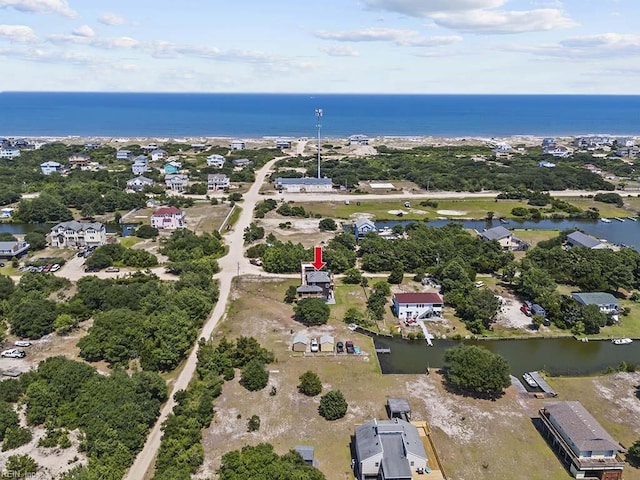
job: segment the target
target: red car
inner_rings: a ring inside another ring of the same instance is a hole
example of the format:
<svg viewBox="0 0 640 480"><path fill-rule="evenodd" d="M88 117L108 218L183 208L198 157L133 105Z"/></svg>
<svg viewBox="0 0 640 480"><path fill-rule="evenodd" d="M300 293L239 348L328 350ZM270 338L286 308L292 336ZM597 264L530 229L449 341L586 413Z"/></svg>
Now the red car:
<svg viewBox="0 0 640 480"><path fill-rule="evenodd" d="M531 312L529 308L525 305L523 304L520 309L522 313L524 313L527 317L531 316Z"/></svg>

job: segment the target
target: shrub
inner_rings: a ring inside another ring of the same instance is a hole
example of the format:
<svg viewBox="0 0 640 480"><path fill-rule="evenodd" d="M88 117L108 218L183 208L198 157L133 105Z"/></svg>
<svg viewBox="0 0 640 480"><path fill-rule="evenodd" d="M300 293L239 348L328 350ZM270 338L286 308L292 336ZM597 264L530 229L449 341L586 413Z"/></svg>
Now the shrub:
<svg viewBox="0 0 640 480"><path fill-rule="evenodd" d="M294 309L296 320L307 325L321 325L326 324L329 318L330 310L328 306L323 300L316 298L306 298L301 300L295 305Z"/></svg>
<svg viewBox="0 0 640 480"><path fill-rule="evenodd" d="M330 391L321 397L318 411L321 416L328 420L336 420L345 416L348 408L348 404L343 395L338 389L334 391Z"/></svg>
<svg viewBox="0 0 640 480"><path fill-rule="evenodd" d="M322 392L322 384L317 374L311 371L307 371L299 377L300 383L298 387L299 392L307 396L315 396Z"/></svg>
<svg viewBox="0 0 640 480"><path fill-rule="evenodd" d="M256 358L247 363L243 369L240 384L250 391L257 391L266 387L269 378L269 374L265 367L265 364L259 359Z"/></svg>
<svg viewBox="0 0 640 480"><path fill-rule="evenodd" d="M248 422L247 423L247 431L250 432L254 432L259 430L261 422L260 419L261 418L257 415L252 415Z"/></svg>
<svg viewBox="0 0 640 480"><path fill-rule="evenodd" d="M319 223L319 227L320 231L333 231L337 230L337 226L335 221L333 219L329 218L324 218L326 219L322 219Z"/></svg>
<svg viewBox="0 0 640 480"><path fill-rule="evenodd" d="M30 430L25 428L20 427L16 427L7 429L2 447L2 451L5 451L17 448L30 442L32 438L32 434Z"/></svg>

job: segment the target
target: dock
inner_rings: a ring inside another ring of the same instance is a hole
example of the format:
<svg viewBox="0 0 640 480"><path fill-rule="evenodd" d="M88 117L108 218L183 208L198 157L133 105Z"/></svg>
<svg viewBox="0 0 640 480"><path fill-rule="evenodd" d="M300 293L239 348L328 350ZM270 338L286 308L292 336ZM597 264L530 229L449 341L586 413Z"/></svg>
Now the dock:
<svg viewBox="0 0 640 480"><path fill-rule="evenodd" d="M519 393L526 395L529 393L524 386L520 380L520 379L512 375L510 375L510 380L512 385L518 392Z"/></svg>
<svg viewBox="0 0 640 480"><path fill-rule="evenodd" d="M557 397L557 393L553 390L537 371L531 371L533 372L528 372L542 390L547 397Z"/></svg>
<svg viewBox="0 0 640 480"><path fill-rule="evenodd" d="M427 328L424 322L424 320L418 320L417 322L418 324L421 328L427 344L429 346L433 346L433 342L432 341L435 337L431 334L429 333Z"/></svg>
<svg viewBox="0 0 640 480"><path fill-rule="evenodd" d="M391 349L389 348L376 348L375 351L376 353L383 354L389 354L391 353Z"/></svg>

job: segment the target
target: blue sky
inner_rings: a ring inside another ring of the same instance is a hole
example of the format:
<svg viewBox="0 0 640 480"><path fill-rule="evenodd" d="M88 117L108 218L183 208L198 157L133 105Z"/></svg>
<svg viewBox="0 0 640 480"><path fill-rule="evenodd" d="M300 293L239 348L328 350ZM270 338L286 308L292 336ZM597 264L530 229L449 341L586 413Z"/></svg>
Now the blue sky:
<svg viewBox="0 0 640 480"><path fill-rule="evenodd" d="M254 0L109 0L0 0L0 90L55 91L288 92L349 93L545 93L640 94L640 3L636 0L318 0L277 0L270 2Z"/></svg>

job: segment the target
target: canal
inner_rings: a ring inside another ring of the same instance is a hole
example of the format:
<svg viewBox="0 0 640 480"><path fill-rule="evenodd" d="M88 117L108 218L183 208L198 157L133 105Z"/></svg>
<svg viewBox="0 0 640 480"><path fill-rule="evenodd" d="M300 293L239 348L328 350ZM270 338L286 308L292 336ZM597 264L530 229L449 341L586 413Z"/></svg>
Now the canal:
<svg viewBox="0 0 640 480"><path fill-rule="evenodd" d="M463 343L467 345L478 345L502 356L508 361L513 375L519 376L526 371L543 370L554 376L566 375L574 376L604 373L608 367L617 368L622 361L636 365L640 363L640 340L627 345L615 345L606 340L599 341L581 342L570 337L547 339L541 338L518 340L467 340L459 341L435 339L433 347L428 347L424 340L408 341L400 339L383 337L373 337L375 348L391 348L391 354L378 354L379 362L383 373L402 374L410 374L425 373L426 368L441 368L444 364L445 350Z"/></svg>

